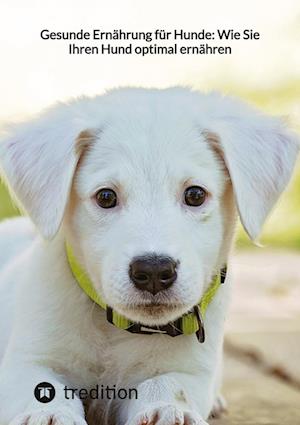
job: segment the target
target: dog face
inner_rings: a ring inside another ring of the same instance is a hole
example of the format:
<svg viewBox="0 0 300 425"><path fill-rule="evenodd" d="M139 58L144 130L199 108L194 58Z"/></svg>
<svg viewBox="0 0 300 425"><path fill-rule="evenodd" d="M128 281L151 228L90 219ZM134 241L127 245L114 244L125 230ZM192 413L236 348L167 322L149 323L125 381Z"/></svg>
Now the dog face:
<svg viewBox="0 0 300 425"><path fill-rule="evenodd" d="M132 319L144 321L165 319L185 312L199 301L204 286L208 284L217 266L223 233L222 212L222 198L225 182L225 176L221 163L203 136L193 127L189 114L180 112L176 106L166 114L163 105L158 105L159 109L154 115L151 109L146 111L134 110L124 118L115 109L113 118L95 139L83 157L75 177L74 189L76 201L71 214L71 234L76 234L76 239L83 248L86 267L98 291L102 293L107 303Z"/></svg>
<svg viewBox="0 0 300 425"><path fill-rule="evenodd" d="M110 306L131 319L150 325L167 323L184 313L197 303L224 260L224 248L232 228L234 212L232 205L232 192L244 226L252 238L256 237L267 214L289 179L296 158L297 144L293 135L287 132L280 122L263 116L235 101L215 95L204 96L184 89L155 90L129 89L115 91L99 98L83 100L54 108L32 124L20 126L7 137L2 146L2 155L5 172L18 198L46 237L53 237L63 220L62 235L71 243L78 258L90 275L96 289Z"/></svg>

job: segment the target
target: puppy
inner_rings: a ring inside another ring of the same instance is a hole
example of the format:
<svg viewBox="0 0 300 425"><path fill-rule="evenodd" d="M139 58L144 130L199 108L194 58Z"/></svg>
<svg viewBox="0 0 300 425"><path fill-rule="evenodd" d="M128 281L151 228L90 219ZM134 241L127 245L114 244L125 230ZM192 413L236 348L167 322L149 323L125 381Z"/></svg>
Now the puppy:
<svg viewBox="0 0 300 425"><path fill-rule="evenodd" d="M215 94L206 95L180 88L166 90L120 89L95 98L83 98L53 107L32 121L8 127L0 145L0 163L13 194L30 219L22 218L2 223L1 238L0 333L1 337L0 402L0 425L82 425L86 424L83 398L74 390L73 397L66 397L65 388L84 389L87 393L98 384L119 388L135 388L138 397L123 399L99 399L96 405L100 424L141 425L205 424L210 412L218 405L222 356L223 326L230 290L230 268L225 272L231 248L238 211L243 226L253 240L257 238L266 217L290 179L298 151L297 139L279 120L265 116L236 100ZM54 386L55 396L52 401L37 398L38 385L45 382Z"/></svg>

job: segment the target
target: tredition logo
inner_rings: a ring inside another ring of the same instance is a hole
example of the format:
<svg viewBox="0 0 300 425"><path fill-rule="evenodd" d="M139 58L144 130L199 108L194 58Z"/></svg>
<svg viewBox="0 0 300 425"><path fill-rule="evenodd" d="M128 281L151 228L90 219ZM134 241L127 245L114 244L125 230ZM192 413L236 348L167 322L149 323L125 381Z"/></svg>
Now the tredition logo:
<svg viewBox="0 0 300 425"><path fill-rule="evenodd" d="M54 386L51 384L47 382L40 382L35 388L34 393L36 400L40 402L41 403L48 403L52 401L55 397L56 392Z"/></svg>

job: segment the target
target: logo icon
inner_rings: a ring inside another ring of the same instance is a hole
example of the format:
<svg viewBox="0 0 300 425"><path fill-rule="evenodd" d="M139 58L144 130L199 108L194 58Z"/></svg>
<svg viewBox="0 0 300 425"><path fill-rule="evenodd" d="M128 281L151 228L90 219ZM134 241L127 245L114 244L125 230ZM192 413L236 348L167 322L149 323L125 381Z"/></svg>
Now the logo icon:
<svg viewBox="0 0 300 425"><path fill-rule="evenodd" d="M53 385L47 382L43 382L38 384L35 388L34 393L35 397L39 402L44 403L48 403L52 401L55 397L55 389Z"/></svg>

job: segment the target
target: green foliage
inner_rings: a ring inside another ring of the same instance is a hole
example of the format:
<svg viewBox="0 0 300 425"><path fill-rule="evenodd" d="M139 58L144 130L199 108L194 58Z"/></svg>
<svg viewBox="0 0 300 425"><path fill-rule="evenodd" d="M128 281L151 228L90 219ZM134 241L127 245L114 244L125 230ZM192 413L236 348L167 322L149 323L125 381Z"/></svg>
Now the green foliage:
<svg viewBox="0 0 300 425"><path fill-rule="evenodd" d="M0 183L0 220L4 219L4 218L13 216L18 214L18 210L17 209L14 205L3 183Z"/></svg>

